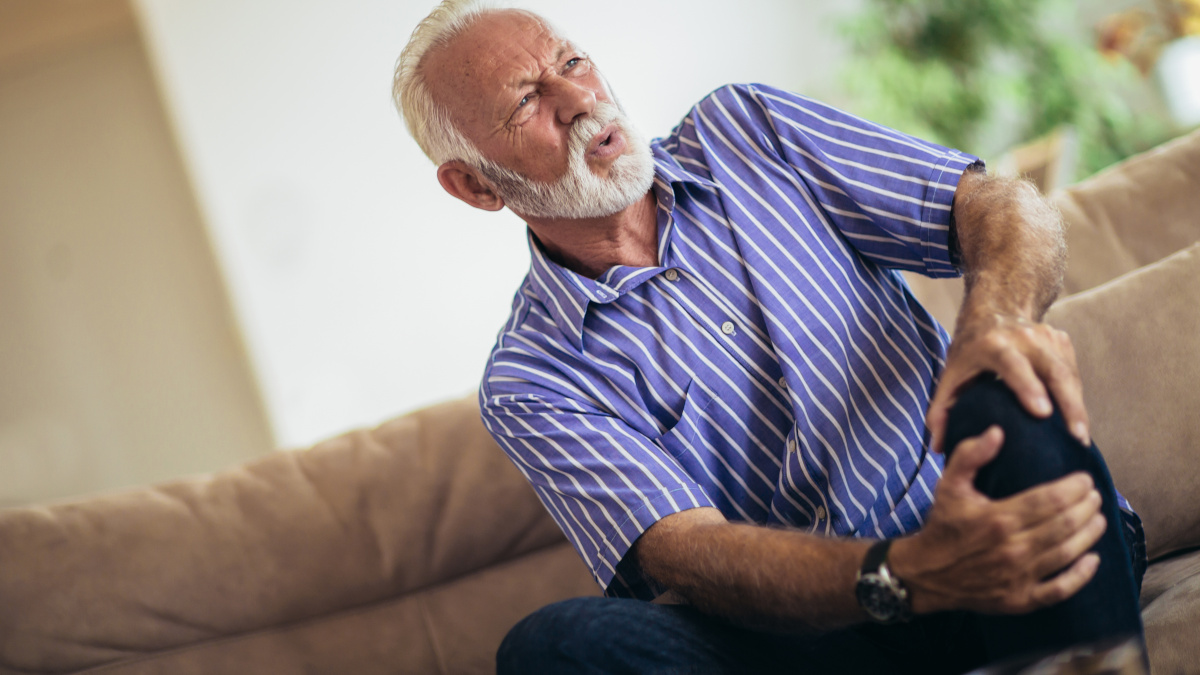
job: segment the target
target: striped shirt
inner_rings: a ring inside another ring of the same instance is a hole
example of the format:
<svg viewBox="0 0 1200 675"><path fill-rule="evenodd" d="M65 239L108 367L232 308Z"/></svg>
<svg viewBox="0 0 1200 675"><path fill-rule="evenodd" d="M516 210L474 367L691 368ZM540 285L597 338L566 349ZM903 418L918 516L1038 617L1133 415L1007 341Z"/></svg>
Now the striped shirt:
<svg viewBox="0 0 1200 675"><path fill-rule="evenodd" d="M910 294L898 269L945 277L959 274L947 245L951 204L961 173L977 158L887 129L807 98L758 84L721 88L696 105L668 137L654 141L659 267L615 266L593 280L552 262L530 233L531 266L487 365L480 392L483 422L532 486L608 595L651 599L661 591L624 557L641 533L665 515L696 507L717 507L729 520L785 526L830 536L886 538L920 529L942 470L941 456L929 452L923 418L944 361L950 336Z"/></svg>

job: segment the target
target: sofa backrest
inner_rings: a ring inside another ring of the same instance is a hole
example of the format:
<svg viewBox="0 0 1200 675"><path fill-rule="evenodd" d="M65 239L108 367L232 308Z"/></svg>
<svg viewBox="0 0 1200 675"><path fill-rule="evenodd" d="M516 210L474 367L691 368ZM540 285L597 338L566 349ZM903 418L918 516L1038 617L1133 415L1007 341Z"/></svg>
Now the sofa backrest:
<svg viewBox="0 0 1200 675"><path fill-rule="evenodd" d="M72 671L136 656L296 622L424 589L562 541L562 536L520 474L483 429L474 396L420 410L370 430L352 432L306 450L279 452L222 473L77 502L0 511L0 673Z"/></svg>
<svg viewBox="0 0 1200 675"><path fill-rule="evenodd" d="M1200 239L1200 143L1200 129L1154 149L1130 158L1076 184L1055 192L1049 199L1062 213L1066 226L1069 260L1062 294L1069 295L1089 289L1181 250ZM951 331L964 293L961 279L934 279L906 273L905 277L916 297Z"/></svg>
<svg viewBox="0 0 1200 675"><path fill-rule="evenodd" d="M1123 161L1077 184L1055 193L1052 198L1068 225L1067 236L1070 257L1062 293L1068 295L1087 290L1186 248L1200 239L1200 129L1161 146Z"/></svg>

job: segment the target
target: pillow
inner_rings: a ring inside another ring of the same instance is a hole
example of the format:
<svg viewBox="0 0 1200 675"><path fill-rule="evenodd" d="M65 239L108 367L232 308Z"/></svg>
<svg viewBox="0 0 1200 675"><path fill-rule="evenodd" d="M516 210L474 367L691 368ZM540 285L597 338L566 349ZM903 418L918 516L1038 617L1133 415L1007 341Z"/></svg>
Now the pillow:
<svg viewBox="0 0 1200 675"><path fill-rule="evenodd" d="M1067 236L1070 258L1064 281L1065 293L1074 293L1086 290L1178 251L1200 239L1200 190L1194 189L1200 177L1200 129L1187 135L1127 159L1051 196L1051 200L1060 211L1068 225Z"/></svg>
<svg viewBox="0 0 1200 675"><path fill-rule="evenodd" d="M1142 518L1147 538L1147 552L1150 559L1200 544L1200 306L1200 243L1086 292L1066 298L1052 307L1045 320L1071 334L1076 351L1094 439L1108 463L1116 484Z"/></svg>

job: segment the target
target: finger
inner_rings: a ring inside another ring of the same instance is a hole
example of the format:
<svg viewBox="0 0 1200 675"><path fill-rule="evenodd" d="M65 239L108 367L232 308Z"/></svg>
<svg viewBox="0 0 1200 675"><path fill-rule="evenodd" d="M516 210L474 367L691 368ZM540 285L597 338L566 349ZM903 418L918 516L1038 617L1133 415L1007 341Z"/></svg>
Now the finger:
<svg viewBox="0 0 1200 675"><path fill-rule="evenodd" d="M964 383L978 373L970 371L962 375L947 369L943 374L928 410L925 424L930 432L930 448L935 452L942 453L945 431L949 410L957 400L957 395Z"/></svg>
<svg viewBox="0 0 1200 675"><path fill-rule="evenodd" d="M1035 559L1033 569L1036 578L1042 579L1059 571L1071 564L1095 545L1103 535L1107 527L1107 521L1102 514L1097 513L1090 517L1081 528L1068 538L1053 548L1044 552Z"/></svg>
<svg viewBox="0 0 1200 675"><path fill-rule="evenodd" d="M1078 379L1073 377L1052 376L1048 383L1070 432L1084 446L1091 446L1089 427L1089 420L1083 400L1082 389Z"/></svg>
<svg viewBox="0 0 1200 675"><path fill-rule="evenodd" d="M1066 334L1062 332L1062 337L1058 342L1058 353L1053 356L1044 373L1044 378L1072 434L1085 446L1090 446L1089 419L1083 400L1082 385L1074 358L1074 353Z"/></svg>
<svg viewBox="0 0 1200 675"><path fill-rule="evenodd" d="M1028 546L1033 555L1037 556L1058 546L1078 533L1081 529L1085 528L1093 517L1099 514L1102 500L1098 491L1092 489L1081 499L1067 508L1021 533L1019 538L1023 544ZM1062 566L1074 559L1063 561Z"/></svg>
<svg viewBox="0 0 1200 675"><path fill-rule="evenodd" d="M1023 528L1031 528L1071 508L1080 501L1086 499L1093 490L1094 482L1090 474L1080 471L1068 475L1059 479L1030 488L999 501L1005 510L1016 514Z"/></svg>
<svg viewBox="0 0 1200 675"><path fill-rule="evenodd" d="M998 425L992 425L985 430L983 434L963 440L956 447L945 467L941 482L955 488L974 490L974 479L980 469L994 459L1003 443L1003 431Z"/></svg>
<svg viewBox="0 0 1200 675"><path fill-rule="evenodd" d="M1026 409L1036 417L1047 417L1054 411L1045 387L1027 356L1014 348L1005 351L998 361L997 374L1016 395Z"/></svg>
<svg viewBox="0 0 1200 675"><path fill-rule="evenodd" d="M936 399L931 404L926 419L926 426L930 433L930 448L933 452L942 453L942 440L948 415L948 411L949 403L944 403Z"/></svg>
<svg viewBox="0 0 1200 675"><path fill-rule="evenodd" d="M1070 597L1080 590L1091 580L1098 568L1100 560L1098 555L1094 553L1088 553L1077 560L1068 568L1059 574L1046 581L1035 585L1030 593L1030 598L1035 607L1046 607L1062 601Z"/></svg>

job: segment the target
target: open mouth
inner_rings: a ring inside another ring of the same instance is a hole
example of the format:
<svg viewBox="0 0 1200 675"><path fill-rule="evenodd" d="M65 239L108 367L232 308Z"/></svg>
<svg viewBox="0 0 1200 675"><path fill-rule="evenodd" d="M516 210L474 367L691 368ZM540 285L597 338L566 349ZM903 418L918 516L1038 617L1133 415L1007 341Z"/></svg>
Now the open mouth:
<svg viewBox="0 0 1200 675"><path fill-rule="evenodd" d="M594 137L589 146L587 155L599 159L609 159L624 152L625 148L625 138L616 124L610 124Z"/></svg>

